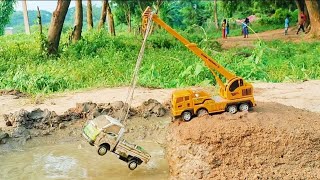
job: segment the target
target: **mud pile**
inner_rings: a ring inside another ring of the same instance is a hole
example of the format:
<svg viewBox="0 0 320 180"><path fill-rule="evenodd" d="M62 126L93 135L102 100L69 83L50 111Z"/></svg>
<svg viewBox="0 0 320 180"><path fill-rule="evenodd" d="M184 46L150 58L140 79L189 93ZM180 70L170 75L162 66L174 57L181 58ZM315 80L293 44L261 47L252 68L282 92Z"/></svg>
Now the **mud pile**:
<svg viewBox="0 0 320 180"><path fill-rule="evenodd" d="M277 179L320 179L320 114L310 112L273 103L259 103L259 105L253 112L247 113L239 113L232 115L226 113L210 116L205 116L200 118L196 118L187 123L181 122L176 122L170 125L167 138L167 157L170 169L171 179Z"/></svg>
<svg viewBox="0 0 320 180"><path fill-rule="evenodd" d="M4 119L7 127L12 127L8 132L10 137L25 137L26 140L30 138L30 129L35 130L40 130L35 132L32 131L31 134L36 136L41 135L47 135L51 132L57 129L62 129L66 127L68 123L74 120L83 119L92 119L100 115L109 115L117 119L123 119L126 113L129 105L121 101L117 101L112 103L95 103L89 102L81 103L77 103L75 108L71 108L61 115L57 115L54 111L50 111L47 109L42 110L38 108L32 111L21 110L14 113L6 114L4 115ZM141 106L135 108L129 107L128 118L134 116L138 116L146 118L153 116L161 117L165 115L167 111L163 105L154 99L150 99L142 104ZM6 139L8 134L4 135L3 136L0 132L0 137L5 137Z"/></svg>
<svg viewBox="0 0 320 180"><path fill-rule="evenodd" d="M16 96L17 99L22 97L26 97L27 95L23 93L18 90L0 90L0 95L12 95Z"/></svg>

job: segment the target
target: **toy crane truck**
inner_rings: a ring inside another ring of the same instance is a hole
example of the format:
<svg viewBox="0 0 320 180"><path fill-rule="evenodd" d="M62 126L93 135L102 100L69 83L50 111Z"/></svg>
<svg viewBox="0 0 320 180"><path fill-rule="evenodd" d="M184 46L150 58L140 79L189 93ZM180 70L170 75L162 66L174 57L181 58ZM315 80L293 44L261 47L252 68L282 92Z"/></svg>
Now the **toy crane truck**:
<svg viewBox="0 0 320 180"><path fill-rule="evenodd" d="M234 75L218 63L195 44L190 42L176 31L159 18L157 14L153 13L150 7L147 7L142 16L142 32L145 33L150 19L159 25L169 33L184 44L187 48L204 61L205 65L209 68L220 88L219 96L210 97L212 96L203 90L199 91L194 91L189 89L177 90L172 93L171 103L172 107L171 112L174 117L181 117L185 121L190 121L194 115L201 116L204 114L220 112L226 111L231 113L235 113L238 111L248 111L250 107L256 106L253 95L253 87L250 83L243 80L243 78ZM219 78L219 74L226 79L225 83Z"/></svg>
<svg viewBox="0 0 320 180"><path fill-rule="evenodd" d="M123 134L125 131L124 127L118 120L106 115L102 115L88 121L85 125L83 129L83 136L86 138L90 145L97 147L97 151L99 155L103 156L109 151L117 155L118 155L119 159L128 163L128 169L133 170L139 165L143 162L146 163L150 160L151 156L141 147L130 143L123 139L122 138Z"/></svg>

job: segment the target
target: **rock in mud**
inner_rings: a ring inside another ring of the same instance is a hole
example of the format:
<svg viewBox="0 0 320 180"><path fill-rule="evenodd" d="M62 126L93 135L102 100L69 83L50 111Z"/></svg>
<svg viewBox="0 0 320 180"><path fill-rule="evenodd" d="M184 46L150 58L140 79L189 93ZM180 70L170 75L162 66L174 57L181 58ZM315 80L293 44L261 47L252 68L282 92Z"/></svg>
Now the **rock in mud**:
<svg viewBox="0 0 320 180"><path fill-rule="evenodd" d="M1 128L0 130L0 144L5 144L7 140L8 137L9 139L9 134L5 132L2 132Z"/></svg>
<svg viewBox="0 0 320 180"><path fill-rule="evenodd" d="M141 106L137 107L137 111L142 117L147 118L153 115L159 117L161 117L165 115L166 113L166 108L160 103L156 100L154 99L150 99L147 101L143 102L143 104Z"/></svg>
<svg viewBox="0 0 320 180"><path fill-rule="evenodd" d="M18 127L14 129L11 135L12 138L20 138L26 141L27 139L28 141L31 137L30 132L24 127Z"/></svg>

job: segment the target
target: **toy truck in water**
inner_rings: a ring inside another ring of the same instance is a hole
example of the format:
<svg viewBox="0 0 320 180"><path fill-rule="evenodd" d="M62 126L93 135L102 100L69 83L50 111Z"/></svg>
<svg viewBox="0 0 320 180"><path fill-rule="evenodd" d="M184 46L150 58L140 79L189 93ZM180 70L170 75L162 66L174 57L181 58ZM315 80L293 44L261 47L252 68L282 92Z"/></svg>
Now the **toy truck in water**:
<svg viewBox="0 0 320 180"><path fill-rule="evenodd" d="M128 168L133 171L138 165L142 164L142 162L146 163L150 160L151 156L141 147L134 144L128 142L122 138L123 134L125 131L124 127L118 120L106 115L102 115L97 117L92 120L88 121L85 125L83 129L83 136L86 138L90 145L97 147L97 151L99 155L103 156L109 151L117 155L118 155L119 159L128 163Z"/></svg>

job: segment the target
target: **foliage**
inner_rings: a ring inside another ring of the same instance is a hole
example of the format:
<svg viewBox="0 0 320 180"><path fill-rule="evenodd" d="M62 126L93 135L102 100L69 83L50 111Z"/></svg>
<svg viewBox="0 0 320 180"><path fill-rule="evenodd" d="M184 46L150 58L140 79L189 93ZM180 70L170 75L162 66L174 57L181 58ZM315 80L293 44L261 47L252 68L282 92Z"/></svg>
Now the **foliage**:
<svg viewBox="0 0 320 180"><path fill-rule="evenodd" d="M0 0L0 35L4 34L4 27L9 23L10 19L10 15L13 13L14 9L13 4L14 6L15 0Z"/></svg>
<svg viewBox="0 0 320 180"><path fill-rule="evenodd" d="M49 57L39 53L40 47L38 36L34 34L30 36L23 35L5 36L0 37L0 89L7 88L14 88L31 94L55 92L85 88L129 85L142 40L142 37L126 34L111 38L106 31L84 33L84 37L77 43L66 47L67 35L63 35L61 52L59 57ZM222 65L236 74L250 81L258 80L271 82L294 81L308 79L320 79L320 65L318 61L318 54L320 47L320 42L304 43L292 43L277 41L257 43L255 48L236 48L224 51L218 50L219 45L210 39L203 41L198 33L187 36L201 46L209 55L213 57ZM175 39L165 36L162 32L151 35L148 41L139 77L139 86L165 88L180 87L204 84L215 84L214 78L198 57L194 55ZM210 44L216 44L213 49Z"/></svg>

